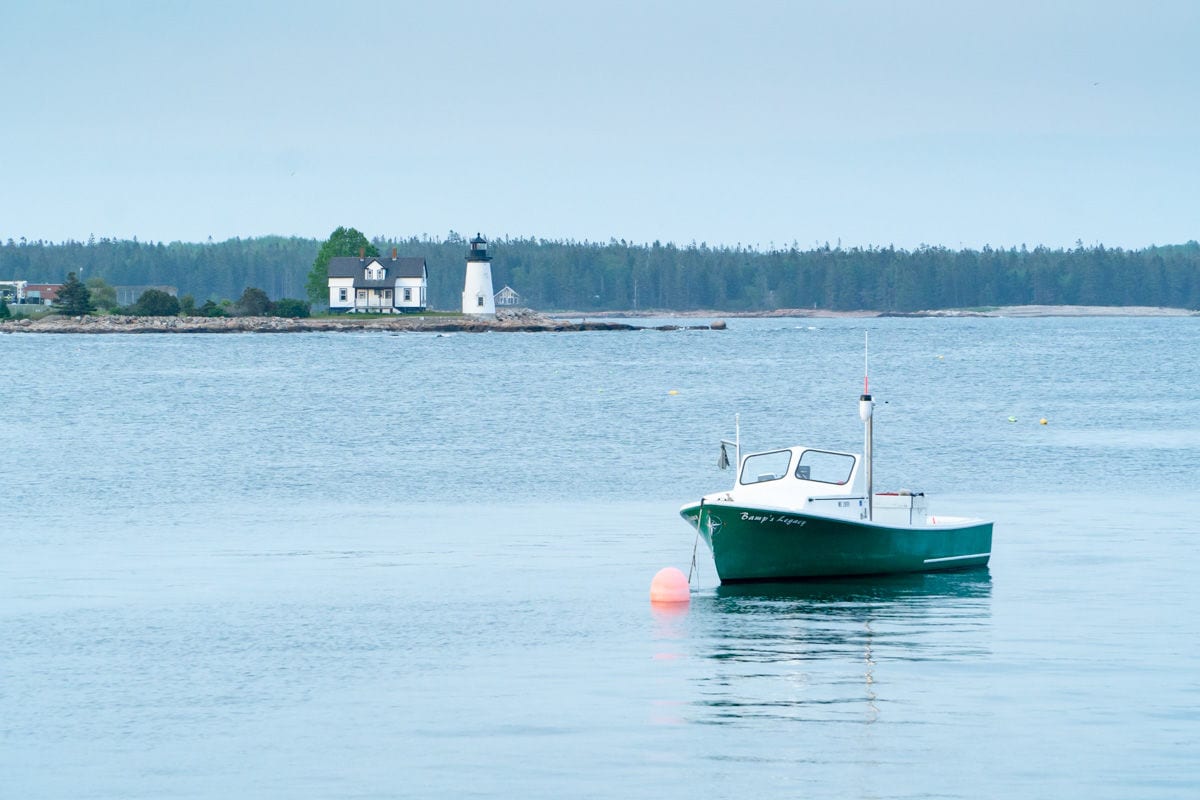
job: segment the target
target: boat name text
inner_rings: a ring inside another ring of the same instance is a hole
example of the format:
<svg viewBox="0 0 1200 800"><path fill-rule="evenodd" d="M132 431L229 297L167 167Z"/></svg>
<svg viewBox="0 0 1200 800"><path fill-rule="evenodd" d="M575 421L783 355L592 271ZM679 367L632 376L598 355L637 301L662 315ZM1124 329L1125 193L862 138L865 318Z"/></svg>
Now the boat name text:
<svg viewBox="0 0 1200 800"><path fill-rule="evenodd" d="M806 520L787 516L760 514L752 514L744 511L741 515L741 520L747 522L756 522L760 524L777 523L786 526L790 526L795 525L802 526L806 524Z"/></svg>

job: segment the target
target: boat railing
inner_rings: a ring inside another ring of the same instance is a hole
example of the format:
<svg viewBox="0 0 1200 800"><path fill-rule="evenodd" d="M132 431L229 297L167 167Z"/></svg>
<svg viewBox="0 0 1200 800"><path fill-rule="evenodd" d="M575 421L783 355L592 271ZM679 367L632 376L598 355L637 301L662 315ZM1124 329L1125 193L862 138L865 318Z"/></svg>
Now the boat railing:
<svg viewBox="0 0 1200 800"><path fill-rule="evenodd" d="M807 498L808 502L827 501L831 501L836 500L840 501L857 500L867 500L866 496L830 495L832 496L811 496Z"/></svg>

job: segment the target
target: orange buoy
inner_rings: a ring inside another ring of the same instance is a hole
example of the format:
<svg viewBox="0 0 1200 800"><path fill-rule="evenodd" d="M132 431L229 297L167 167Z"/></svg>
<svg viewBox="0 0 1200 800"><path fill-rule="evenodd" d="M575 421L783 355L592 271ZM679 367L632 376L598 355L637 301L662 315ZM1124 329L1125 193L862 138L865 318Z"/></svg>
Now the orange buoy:
<svg viewBox="0 0 1200 800"><path fill-rule="evenodd" d="M674 567L667 567L660 570L653 578L650 590L650 599L652 603L688 603L690 599L690 589L687 578L680 570Z"/></svg>

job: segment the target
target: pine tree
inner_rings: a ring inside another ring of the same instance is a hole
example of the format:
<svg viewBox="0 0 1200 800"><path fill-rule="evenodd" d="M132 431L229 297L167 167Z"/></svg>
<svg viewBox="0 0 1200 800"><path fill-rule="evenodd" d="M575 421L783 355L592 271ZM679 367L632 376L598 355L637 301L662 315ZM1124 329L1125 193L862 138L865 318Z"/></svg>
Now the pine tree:
<svg viewBox="0 0 1200 800"><path fill-rule="evenodd" d="M57 304L61 313L68 316L81 316L91 314L95 309L92 303L89 290L84 283L78 280L75 272L70 272L66 281L59 289L57 293Z"/></svg>

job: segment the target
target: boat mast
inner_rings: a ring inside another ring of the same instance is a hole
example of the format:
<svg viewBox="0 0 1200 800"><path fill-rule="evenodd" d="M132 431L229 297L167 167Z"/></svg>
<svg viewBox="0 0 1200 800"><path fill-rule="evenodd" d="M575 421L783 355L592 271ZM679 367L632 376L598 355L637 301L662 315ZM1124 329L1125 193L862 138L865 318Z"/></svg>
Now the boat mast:
<svg viewBox="0 0 1200 800"><path fill-rule="evenodd" d="M869 346L868 333L864 333L864 387L859 403L859 415L865 426L864 460L866 469L867 501L868 520L873 520L873 456L872 452L873 438L873 400L869 391L868 368Z"/></svg>

